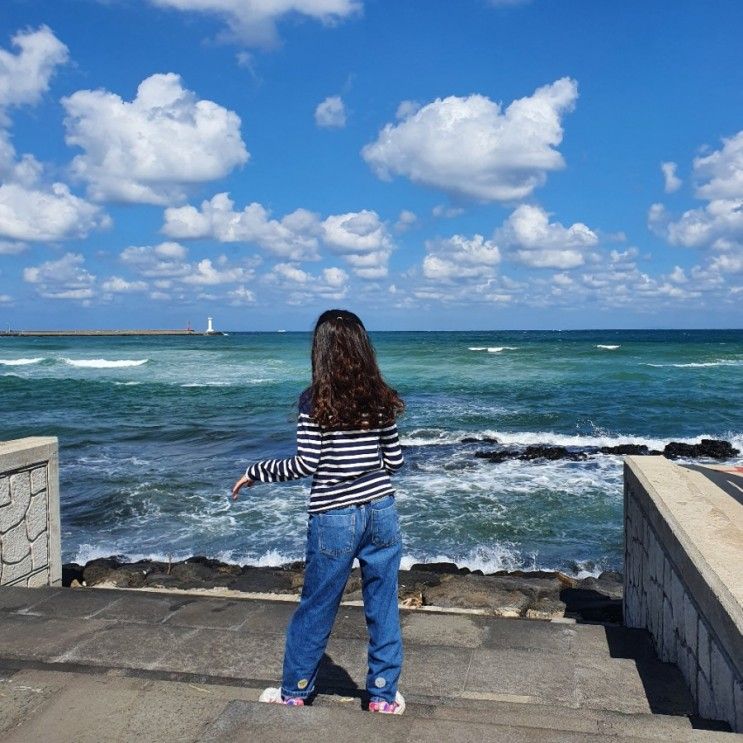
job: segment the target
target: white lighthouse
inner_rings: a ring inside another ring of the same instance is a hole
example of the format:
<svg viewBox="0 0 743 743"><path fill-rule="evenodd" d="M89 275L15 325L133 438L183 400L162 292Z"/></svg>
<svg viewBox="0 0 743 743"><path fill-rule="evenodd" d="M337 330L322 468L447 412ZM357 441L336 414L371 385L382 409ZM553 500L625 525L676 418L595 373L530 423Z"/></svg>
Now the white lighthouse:
<svg viewBox="0 0 743 743"><path fill-rule="evenodd" d="M213 319L210 315L207 319L207 324L206 335L212 335L216 334L216 332L213 327Z"/></svg>

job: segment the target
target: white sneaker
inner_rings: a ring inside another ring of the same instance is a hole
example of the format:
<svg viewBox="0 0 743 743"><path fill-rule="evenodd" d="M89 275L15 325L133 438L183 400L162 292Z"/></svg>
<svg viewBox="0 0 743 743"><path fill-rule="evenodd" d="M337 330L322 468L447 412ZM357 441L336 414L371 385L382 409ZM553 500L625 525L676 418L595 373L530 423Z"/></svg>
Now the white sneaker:
<svg viewBox="0 0 743 743"><path fill-rule="evenodd" d="M304 701L302 698L294 697L290 697L286 699L282 698L281 688L269 687L264 690L259 697L259 702L284 704L290 706L304 706Z"/></svg>
<svg viewBox="0 0 743 743"><path fill-rule="evenodd" d="M384 714L393 714L400 715L404 713L406 706L404 696L398 691L394 702L378 701L370 701L369 706L369 711Z"/></svg>

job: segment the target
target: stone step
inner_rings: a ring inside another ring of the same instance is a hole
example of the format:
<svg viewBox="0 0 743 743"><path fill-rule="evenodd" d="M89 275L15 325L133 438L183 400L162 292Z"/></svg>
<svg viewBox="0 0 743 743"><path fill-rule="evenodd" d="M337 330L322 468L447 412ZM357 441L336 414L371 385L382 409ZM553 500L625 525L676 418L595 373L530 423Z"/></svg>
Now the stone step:
<svg viewBox="0 0 743 743"><path fill-rule="evenodd" d="M322 739L329 741L417 741L426 742L444 740L448 743L481 743L485 741L516 743L538 741L545 743L604 743L608 740L645 742L662 740L674 743L732 743L733 735L692 729L688 719L649 715L579 715L576 710L541 708L536 705L521 705L516 708L508 704L489 702L477 709L458 706L424 704L412 701L403 716L374 715L337 702L316 704L301 709L241 700L230 703L214 722L207 727L199 741L204 742L295 743L299 740Z"/></svg>

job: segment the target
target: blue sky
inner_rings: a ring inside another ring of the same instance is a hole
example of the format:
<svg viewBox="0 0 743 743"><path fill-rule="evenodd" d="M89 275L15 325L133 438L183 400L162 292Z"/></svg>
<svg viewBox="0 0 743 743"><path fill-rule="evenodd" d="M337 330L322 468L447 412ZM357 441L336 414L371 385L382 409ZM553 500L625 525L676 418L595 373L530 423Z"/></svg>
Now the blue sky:
<svg viewBox="0 0 743 743"><path fill-rule="evenodd" d="M623 327L742 327L743 308L743 7L738 1L626 3L490 0L5 0L0 11L0 324L17 328L133 327L202 327L212 314L218 326L235 330L308 329L317 313L330 305L355 309L373 329L469 329Z"/></svg>

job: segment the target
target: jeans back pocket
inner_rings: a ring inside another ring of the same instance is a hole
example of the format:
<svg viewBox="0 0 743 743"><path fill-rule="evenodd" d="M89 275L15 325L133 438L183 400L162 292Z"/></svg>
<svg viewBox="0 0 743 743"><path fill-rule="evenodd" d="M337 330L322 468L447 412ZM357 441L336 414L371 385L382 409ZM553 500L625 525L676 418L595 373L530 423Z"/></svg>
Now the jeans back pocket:
<svg viewBox="0 0 743 743"><path fill-rule="evenodd" d="M372 508L370 509L372 525L372 541L374 545L381 547L390 546L401 542L401 535L397 510L393 501L390 505L380 509Z"/></svg>
<svg viewBox="0 0 743 743"><path fill-rule="evenodd" d="M328 512L317 514L319 551L323 554L329 556L338 557L352 553L354 544L355 522L355 513L337 513Z"/></svg>

